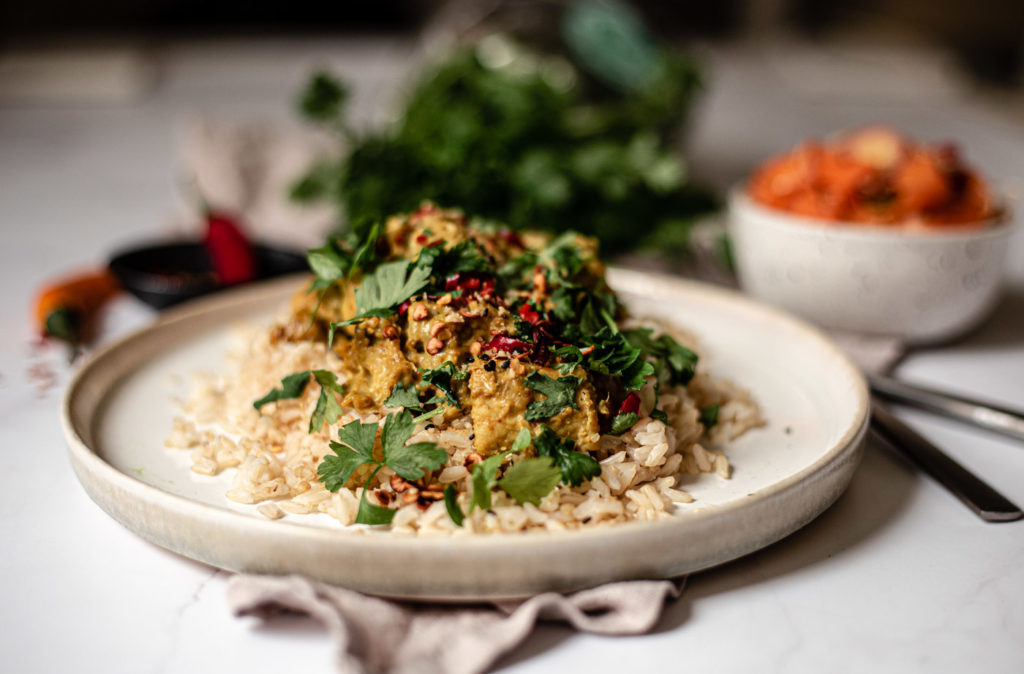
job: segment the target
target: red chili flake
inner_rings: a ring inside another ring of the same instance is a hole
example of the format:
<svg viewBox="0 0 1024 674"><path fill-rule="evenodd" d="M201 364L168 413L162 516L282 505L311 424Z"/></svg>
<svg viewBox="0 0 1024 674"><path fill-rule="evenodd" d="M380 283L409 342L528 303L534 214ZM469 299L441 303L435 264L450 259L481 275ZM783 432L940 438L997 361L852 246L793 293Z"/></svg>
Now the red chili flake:
<svg viewBox="0 0 1024 674"><path fill-rule="evenodd" d="M503 351L511 353L524 352L531 350L531 345L524 341L503 334L494 336L482 349L487 350Z"/></svg>
<svg viewBox="0 0 1024 674"><path fill-rule="evenodd" d="M468 291L476 291L487 287L489 282L492 291L494 283L493 278L472 272L465 272L451 275L445 279L445 291L461 290Z"/></svg>
<svg viewBox="0 0 1024 674"><path fill-rule="evenodd" d="M421 246L427 243L428 239L427 235L423 233L419 233L415 238L415 242Z"/></svg>
<svg viewBox="0 0 1024 674"><path fill-rule="evenodd" d="M499 237L509 244L517 246L521 248L525 248L525 245L517 232L506 229L499 230Z"/></svg>
<svg viewBox="0 0 1024 674"><path fill-rule="evenodd" d="M400 316L404 316L406 313L411 303L408 299L400 304L399 309L398 307L398 312Z"/></svg>
<svg viewBox="0 0 1024 674"><path fill-rule="evenodd" d="M529 302L525 302L519 309L519 314L521 318L532 325L536 325L540 321L541 317L539 313Z"/></svg>
<svg viewBox="0 0 1024 674"><path fill-rule="evenodd" d="M426 245L427 248L433 248L439 246L443 243L443 240L438 240L434 241Z"/></svg>
<svg viewBox="0 0 1024 674"><path fill-rule="evenodd" d="M429 202L423 204L409 217L408 221L411 223L415 223L427 215L438 212L440 209L435 205Z"/></svg>
<svg viewBox="0 0 1024 674"><path fill-rule="evenodd" d="M640 405L640 396L635 392L631 392L623 401L619 409L619 414L630 413L634 413L638 412Z"/></svg>

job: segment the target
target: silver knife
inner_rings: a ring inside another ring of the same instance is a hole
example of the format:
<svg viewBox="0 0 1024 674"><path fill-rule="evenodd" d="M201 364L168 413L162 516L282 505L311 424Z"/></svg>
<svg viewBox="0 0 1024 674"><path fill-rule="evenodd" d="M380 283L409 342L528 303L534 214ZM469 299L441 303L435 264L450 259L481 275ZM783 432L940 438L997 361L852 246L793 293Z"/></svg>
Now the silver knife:
<svg viewBox="0 0 1024 674"><path fill-rule="evenodd" d="M1008 522L1024 518L1024 512L1000 493L977 477L889 412L883 405L873 401L872 408L872 429L892 446L901 452L956 496L986 522Z"/></svg>
<svg viewBox="0 0 1024 674"><path fill-rule="evenodd" d="M985 429L1000 433L1017 440L1024 440L1024 412L990 403L972 399L874 374L866 374L873 393L884 399L913 406L945 417L963 421Z"/></svg>

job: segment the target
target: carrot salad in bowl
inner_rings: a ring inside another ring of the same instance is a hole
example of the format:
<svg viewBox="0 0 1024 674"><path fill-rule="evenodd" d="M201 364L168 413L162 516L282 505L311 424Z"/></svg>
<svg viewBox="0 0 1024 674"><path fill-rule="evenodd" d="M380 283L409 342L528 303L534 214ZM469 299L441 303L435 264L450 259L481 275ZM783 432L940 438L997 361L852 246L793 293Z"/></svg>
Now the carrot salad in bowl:
<svg viewBox="0 0 1024 674"><path fill-rule="evenodd" d="M883 225L961 226L988 222L1000 213L989 189L976 172L964 164L955 146L948 143L929 146L917 143L887 128L875 127L857 131L823 142L808 140L789 152L768 160L754 173L747 186L750 197L765 206L817 219Z"/></svg>

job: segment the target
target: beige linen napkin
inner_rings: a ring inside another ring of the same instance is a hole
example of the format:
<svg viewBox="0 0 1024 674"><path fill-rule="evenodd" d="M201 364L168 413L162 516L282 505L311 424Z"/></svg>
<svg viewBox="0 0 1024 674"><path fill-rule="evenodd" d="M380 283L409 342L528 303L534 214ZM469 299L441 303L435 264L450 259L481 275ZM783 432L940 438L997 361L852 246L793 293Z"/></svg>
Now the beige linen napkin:
<svg viewBox="0 0 1024 674"><path fill-rule="evenodd" d="M236 615L268 618L285 610L310 616L324 625L337 645L340 672L387 672L425 674L441 673L470 674L484 671L500 657L525 640L538 620L560 621L584 632L611 635L638 634L653 628L667 600L679 597L685 579L619 582L566 595L548 592L523 601L484 605L443 605L406 603L368 596L357 592L312 581L300 576L267 576L238 574L230 579L227 591L227 604Z"/></svg>

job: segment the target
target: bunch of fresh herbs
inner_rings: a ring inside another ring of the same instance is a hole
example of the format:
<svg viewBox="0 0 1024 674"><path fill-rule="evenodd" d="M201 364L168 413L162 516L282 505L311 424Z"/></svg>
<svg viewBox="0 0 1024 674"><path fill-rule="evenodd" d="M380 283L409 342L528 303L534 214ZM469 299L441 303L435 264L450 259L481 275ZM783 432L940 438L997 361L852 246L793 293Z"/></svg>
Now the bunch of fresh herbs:
<svg viewBox="0 0 1024 674"><path fill-rule="evenodd" d="M685 247L693 219L717 206L713 195L691 183L675 137L702 82L698 70L688 58L657 45L634 15L616 3L577 2L568 11L563 31L566 56L531 52L499 36L490 36L472 47L463 48L424 73L408 95L395 125L357 134L346 122L347 87L324 72L315 75L302 95L299 108L309 120L339 134L339 151L325 154L295 185L291 196L301 201L327 201L335 204L350 230L382 214L414 210L423 199L460 207L477 216L499 220L515 228L572 229L599 238L608 250L621 251L641 247Z"/></svg>

